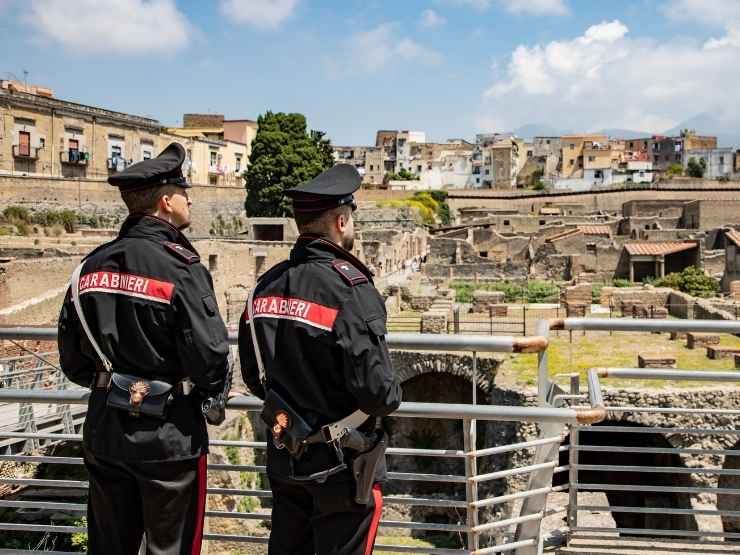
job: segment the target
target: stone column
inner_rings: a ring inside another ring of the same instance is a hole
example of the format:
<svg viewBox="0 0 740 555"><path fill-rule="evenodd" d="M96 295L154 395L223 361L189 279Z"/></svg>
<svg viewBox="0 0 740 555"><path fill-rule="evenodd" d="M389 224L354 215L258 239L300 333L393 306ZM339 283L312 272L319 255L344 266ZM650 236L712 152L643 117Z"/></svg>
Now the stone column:
<svg viewBox="0 0 740 555"><path fill-rule="evenodd" d="M634 273L635 275L634 268L634 262L631 258L629 264L630 269L630 273L629 276L630 282L634 283Z"/></svg>

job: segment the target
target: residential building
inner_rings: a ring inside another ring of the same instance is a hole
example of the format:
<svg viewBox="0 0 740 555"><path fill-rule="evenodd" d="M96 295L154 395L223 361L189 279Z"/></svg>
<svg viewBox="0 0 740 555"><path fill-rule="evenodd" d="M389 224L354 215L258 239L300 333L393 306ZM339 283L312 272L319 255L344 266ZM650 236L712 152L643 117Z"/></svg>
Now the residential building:
<svg viewBox="0 0 740 555"><path fill-rule="evenodd" d="M519 162L521 153L523 149L523 141L515 138L506 138L490 144L486 143L482 148L482 161L480 169L481 186L485 188L502 189L512 189L516 187L516 178L520 167Z"/></svg>
<svg viewBox="0 0 740 555"><path fill-rule="evenodd" d="M396 170L397 144L398 132L397 130L378 130L376 133L376 142L375 146L384 150L384 154L383 158L384 168L385 172L395 172Z"/></svg>
<svg viewBox="0 0 740 555"><path fill-rule="evenodd" d="M562 168L560 173L563 178L582 178L584 167L584 147L586 142L602 144L608 144L608 137L603 135L565 135L561 137L562 160L561 164Z"/></svg>
<svg viewBox="0 0 740 555"><path fill-rule="evenodd" d="M613 154L611 144L607 142L585 141L583 149L583 179L589 182L593 185L610 185L612 182L612 166L613 162L612 158Z"/></svg>
<svg viewBox="0 0 740 555"><path fill-rule="evenodd" d="M698 163L703 164L705 169L703 177L707 179L728 178L732 176L735 172L735 153L733 147L721 147L723 148L700 149L685 150L682 154L682 165L685 170L690 160L693 159Z"/></svg>
<svg viewBox="0 0 740 555"><path fill-rule="evenodd" d="M51 89L33 85L21 86L9 81L0 81L0 173L17 175L106 179L110 174L123 170L131 164L156 155L163 147L159 122L153 119L80 104L55 98Z"/></svg>
<svg viewBox="0 0 740 555"><path fill-rule="evenodd" d="M365 151L365 171L362 182L373 185L383 185L386 172L386 167L387 153L385 149L380 147L372 147Z"/></svg>
<svg viewBox="0 0 740 555"><path fill-rule="evenodd" d="M334 158L335 164L341 163L353 165L357 169L361 176L365 176L366 166L366 161L367 151L374 147L364 146L333 146Z"/></svg>

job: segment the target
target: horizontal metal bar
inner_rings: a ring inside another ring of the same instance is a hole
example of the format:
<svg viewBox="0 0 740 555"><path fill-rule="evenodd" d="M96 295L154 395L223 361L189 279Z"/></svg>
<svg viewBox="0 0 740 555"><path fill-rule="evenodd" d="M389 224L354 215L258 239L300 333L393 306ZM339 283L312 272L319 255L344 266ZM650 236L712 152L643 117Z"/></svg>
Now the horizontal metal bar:
<svg viewBox="0 0 740 555"><path fill-rule="evenodd" d="M557 422L578 422L578 413L575 409L564 408L493 405L483 405L405 402L392 416L403 417L447 419L470 419L494 421ZM86 404L89 394L89 390L54 390L50 391L28 390L0 389L0 401L73 404ZM257 397L239 395L229 400L227 408L250 410L254 411L261 410L262 402Z"/></svg>
<svg viewBox="0 0 740 555"><path fill-rule="evenodd" d="M44 456L18 455L0 455L0 461L8 461L32 463L66 464L75 465L80 465L84 464L83 459L79 457Z"/></svg>
<svg viewBox="0 0 740 555"><path fill-rule="evenodd" d="M591 426L581 428L581 431L596 432L618 432L641 433L656 433L679 434L696 434L707 435L740 434L740 429L734 429L686 428L650 427L643 427L617 426L606 425L602 426Z"/></svg>
<svg viewBox="0 0 740 555"><path fill-rule="evenodd" d="M433 474L415 473L387 472L387 478L391 480L408 481L440 482L449 483L466 483L466 476Z"/></svg>
<svg viewBox="0 0 740 555"><path fill-rule="evenodd" d="M481 533L496 529L504 528L512 525L535 520L540 520L543 516L542 512L510 518L508 519L481 524L472 528L473 532Z"/></svg>
<svg viewBox="0 0 740 555"><path fill-rule="evenodd" d="M586 318L567 318L562 321L562 329L569 330L604 331L622 331L669 332L673 331L682 332L707 332L736 334L740 333L740 321L710 320L664 320L630 319Z"/></svg>
<svg viewBox="0 0 740 555"><path fill-rule="evenodd" d="M376 543L372 551L389 551L399 553L413 553L433 555L469 555L473 552L463 549L434 548L419 546L420 547L408 546L402 546L390 544L378 544Z"/></svg>
<svg viewBox="0 0 740 555"><path fill-rule="evenodd" d="M723 516L740 517L740 511L728 511L713 509L685 509L673 508L651 507L636 507L614 506L603 506L577 505L576 509L580 511L603 512L631 513L650 514L665 514L688 515L700 515Z"/></svg>
<svg viewBox="0 0 740 555"><path fill-rule="evenodd" d="M699 381L728 382L735 382L740 381L740 372L730 371L689 370L673 369L669 370L653 369L629 368L593 368L589 370L589 377L593 371L603 378L624 378L646 380L676 380Z"/></svg>
<svg viewBox="0 0 740 555"><path fill-rule="evenodd" d="M466 454L464 451L458 450L432 449L400 448L395 448L391 447L386 450L386 455L403 456L439 457L450 458L465 458Z"/></svg>
<svg viewBox="0 0 740 555"><path fill-rule="evenodd" d="M227 488L207 488L207 494L212 495L226 495L245 496L263 498L271 498L272 494L270 490L255 490L249 489Z"/></svg>
<svg viewBox="0 0 740 555"><path fill-rule="evenodd" d="M267 449L266 442L241 441L233 440L209 440L209 445L214 446L230 446L246 448L259 449Z"/></svg>
<svg viewBox="0 0 740 555"><path fill-rule="evenodd" d="M248 472L266 473L266 466L248 465L219 464L218 464L208 464L206 468L210 471Z"/></svg>
<svg viewBox="0 0 740 555"><path fill-rule="evenodd" d="M42 509L79 512L87 512L87 504L85 504L40 501L26 501L4 500L0 500L0 507L17 508Z"/></svg>
<svg viewBox="0 0 740 555"><path fill-rule="evenodd" d="M400 349L444 351L491 352L512 352L527 341L536 338L527 338L508 336L454 335L440 334L402 333L390 333L385 336L388 347ZM57 329L49 327L45 328L21 327L0 327L0 339L22 339L57 340ZM238 337L236 332L230 331L228 337L230 344L236 345Z"/></svg>
<svg viewBox="0 0 740 555"><path fill-rule="evenodd" d="M0 522L0 530L28 532L45 532L68 533L83 533L87 531L85 527L53 525L42 525L25 523L21 524Z"/></svg>
<svg viewBox="0 0 740 555"><path fill-rule="evenodd" d="M634 472L657 473L682 474L710 474L721 475L740 476L740 470L734 469L691 468L683 467L640 466L620 465L604 465L576 464L575 467L581 470L608 472Z"/></svg>
<svg viewBox="0 0 740 555"><path fill-rule="evenodd" d="M535 545L535 539L529 539L520 541L508 543L476 550L472 555L487 555L495 553L507 552L512 551L521 547L526 547Z"/></svg>
<svg viewBox="0 0 740 555"><path fill-rule="evenodd" d="M0 477L0 483L11 485L46 487L73 488L76 489L88 489L88 481L64 480L40 479L10 478Z"/></svg>
<svg viewBox="0 0 740 555"><path fill-rule="evenodd" d="M577 451L600 452L627 453L635 453L658 454L713 455L735 456L740 455L740 450L703 449L695 448L667 448L645 447L629 447L589 445L578 444L571 447Z"/></svg>
<svg viewBox="0 0 740 555"><path fill-rule="evenodd" d="M550 487L544 487L531 490L528 490L506 495L494 497L476 501L471 503L471 507L480 508L505 503L511 501L530 497L542 494L548 494L554 489Z"/></svg>
<svg viewBox="0 0 740 555"><path fill-rule="evenodd" d="M557 437L550 437L548 438L541 438L534 440L507 445L477 450L467 453L467 456L474 456L479 457L506 453L518 450L544 445L561 442L563 438Z"/></svg>
<svg viewBox="0 0 740 555"><path fill-rule="evenodd" d="M576 532L606 532L637 535L676 536L689 537L720 537L728 539L740 539L740 533L717 532L702 530L691 531L685 530L646 529L638 528L610 528L588 527L575 527L570 530Z"/></svg>
<svg viewBox="0 0 740 555"><path fill-rule="evenodd" d="M234 542L249 543L266 544L270 541L268 537L249 536L224 534L206 533L203 536L203 540L208 541L215 541Z"/></svg>
<svg viewBox="0 0 740 555"><path fill-rule="evenodd" d="M608 412L624 412L647 413L691 414L724 415L740 415L740 409L723 409L713 408L709 409L693 408L665 407L640 407L624 406L620 407L610 406L607 409Z"/></svg>
<svg viewBox="0 0 740 555"><path fill-rule="evenodd" d="M384 496L383 500L385 504L414 506L431 507L466 508L468 504L463 500L438 499L430 498L407 497L403 496L391 495L389 496Z"/></svg>
<svg viewBox="0 0 740 555"><path fill-rule="evenodd" d="M507 477L517 475L525 474L548 468L553 468L557 465L556 461L550 461L548 462L540 463L522 467L518 467L490 473L473 476L468 479L474 483L479 483Z"/></svg>
<svg viewBox="0 0 740 555"><path fill-rule="evenodd" d="M239 519L246 520L256 520L271 521L271 513L258 513L248 512L226 511L206 511L204 516L215 518Z"/></svg>
<svg viewBox="0 0 740 555"><path fill-rule="evenodd" d="M600 491L628 491L633 492L637 491L648 492L656 492L660 493L664 492L677 493L702 493L719 494L740 495L740 489L723 488L713 487L683 487L661 486L627 485L607 484L576 483L571 485L576 487L577 491L587 491L591 490Z"/></svg>

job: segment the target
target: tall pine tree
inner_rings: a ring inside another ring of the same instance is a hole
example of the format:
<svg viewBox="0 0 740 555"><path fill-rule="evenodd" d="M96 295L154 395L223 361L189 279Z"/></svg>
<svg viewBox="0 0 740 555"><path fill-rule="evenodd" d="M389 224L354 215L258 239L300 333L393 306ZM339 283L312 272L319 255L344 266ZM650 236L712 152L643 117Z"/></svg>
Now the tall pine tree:
<svg viewBox="0 0 740 555"><path fill-rule="evenodd" d="M269 111L258 118L258 130L252 145L252 150L245 178L247 194L245 205L247 217L279 217L292 215L292 206L290 200L285 198L284 191L311 179L330 167L333 163L331 144L322 132L312 131L308 133L305 116L301 114L273 113Z"/></svg>

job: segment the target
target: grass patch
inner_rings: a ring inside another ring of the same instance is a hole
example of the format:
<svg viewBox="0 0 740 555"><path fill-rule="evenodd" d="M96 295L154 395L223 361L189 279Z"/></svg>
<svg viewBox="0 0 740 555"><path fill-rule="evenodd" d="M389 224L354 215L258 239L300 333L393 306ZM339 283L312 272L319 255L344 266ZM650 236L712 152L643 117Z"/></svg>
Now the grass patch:
<svg viewBox="0 0 740 555"><path fill-rule="evenodd" d="M615 332L611 337L605 332L589 332L584 336L582 331L573 331L573 343L569 343L568 332L561 332L559 337L552 337L547 353L551 377L560 374L578 372L584 385L587 369L594 367L618 367L637 368L637 353L658 354L676 357L677 367L688 370L734 370L734 363L732 358L715 360L707 358L705 348L690 350L685 347L685 340L670 341L666 333L657 334L645 333ZM504 365L502 371L510 375L513 380L524 385L535 385L537 381L537 355L533 354L511 355ZM704 383L692 381L677 381L627 380L607 379L601 384L611 387L619 386L660 388L679 387L701 387ZM720 336L722 346L740 348L740 338L726 334ZM560 383L567 383L563 378L556 380Z"/></svg>

